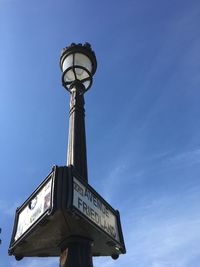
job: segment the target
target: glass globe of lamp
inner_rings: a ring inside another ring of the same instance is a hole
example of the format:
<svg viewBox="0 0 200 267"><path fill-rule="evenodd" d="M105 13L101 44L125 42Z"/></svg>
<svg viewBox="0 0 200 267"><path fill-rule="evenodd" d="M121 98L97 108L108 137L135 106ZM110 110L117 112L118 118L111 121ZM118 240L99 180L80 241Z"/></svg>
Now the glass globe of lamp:
<svg viewBox="0 0 200 267"><path fill-rule="evenodd" d="M95 73L97 67L97 63L95 54L92 50L91 47L92 46L88 43L83 44L85 45L72 43L71 45L63 49L61 54L60 61L60 66L63 73L62 78L62 83L63 85L67 90L71 92L72 88L77 84L81 84L83 89L83 93L89 89L91 87L92 83L92 78Z"/></svg>

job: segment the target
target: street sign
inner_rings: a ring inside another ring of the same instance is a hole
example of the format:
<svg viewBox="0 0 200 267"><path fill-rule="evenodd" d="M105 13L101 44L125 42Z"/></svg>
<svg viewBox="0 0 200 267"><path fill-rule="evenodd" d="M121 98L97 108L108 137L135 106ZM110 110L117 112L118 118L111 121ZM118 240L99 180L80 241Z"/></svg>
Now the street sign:
<svg viewBox="0 0 200 267"><path fill-rule="evenodd" d="M53 193L53 181L54 173L52 173L49 177L48 179L41 187L31 198L27 203L21 210L19 214L17 227L14 239L15 242L42 216L46 213L50 213L52 209L53 205L52 199Z"/></svg>
<svg viewBox="0 0 200 267"><path fill-rule="evenodd" d="M94 189L77 174L73 167L59 167L55 166L51 172L22 205L16 211L14 227L9 249L9 254L14 256L18 259L29 256L31 257L36 256L40 257L53 256L59 256L62 245L65 242L71 237L76 236L80 236L93 241L92 252L92 256L111 256L115 258L126 252L121 227L119 212L111 207Z"/></svg>
<svg viewBox="0 0 200 267"><path fill-rule="evenodd" d="M89 221L97 226L117 241L119 242L119 233L116 214L115 215L110 207L110 205L103 200L102 199L89 185L84 185L81 181L74 177L73 178L73 204L76 209L89 219Z"/></svg>

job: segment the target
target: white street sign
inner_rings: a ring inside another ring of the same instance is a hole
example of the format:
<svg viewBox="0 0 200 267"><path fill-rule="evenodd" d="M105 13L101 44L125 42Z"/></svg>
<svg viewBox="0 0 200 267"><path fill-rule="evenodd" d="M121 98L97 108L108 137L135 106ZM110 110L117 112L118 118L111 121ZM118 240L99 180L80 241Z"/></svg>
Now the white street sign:
<svg viewBox="0 0 200 267"><path fill-rule="evenodd" d="M52 186L53 182L52 175L51 177L43 186L37 193L22 210L19 214L16 233L14 238L14 242L15 241L21 237L40 217L52 206L52 194L51 196L52 190Z"/></svg>
<svg viewBox="0 0 200 267"><path fill-rule="evenodd" d="M73 178L73 205L92 222L106 232L106 233L119 242L120 241L119 237L119 233L116 214L114 214L109 206L105 205L103 201L100 198L100 197L95 194L91 190L74 177Z"/></svg>

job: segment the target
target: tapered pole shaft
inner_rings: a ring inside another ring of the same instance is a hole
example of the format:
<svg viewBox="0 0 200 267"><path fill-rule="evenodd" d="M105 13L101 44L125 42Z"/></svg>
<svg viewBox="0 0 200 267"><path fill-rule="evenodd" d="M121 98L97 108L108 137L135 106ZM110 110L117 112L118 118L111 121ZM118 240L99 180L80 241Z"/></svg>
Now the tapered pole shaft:
<svg viewBox="0 0 200 267"><path fill-rule="evenodd" d="M68 143L67 162L67 166L72 165L79 174L83 180L88 181L87 166L86 140L85 125L84 97L82 93L82 89L78 83L71 91L70 107L69 130ZM60 267L93 267L92 258L92 252L91 241L83 237L79 236L77 237L69 237L64 243L61 247L60 263Z"/></svg>
<svg viewBox="0 0 200 267"><path fill-rule="evenodd" d="M80 85L78 84L73 88L71 92L70 107L69 130L68 143L67 162L67 166L72 165L83 179L87 181L88 180L87 163L86 141L85 122L84 96L79 92L81 91L79 87Z"/></svg>
<svg viewBox="0 0 200 267"><path fill-rule="evenodd" d="M66 248L62 249L62 251L60 257L60 267L93 267L92 259L91 246L91 241L87 239L80 237L72 237L67 241Z"/></svg>

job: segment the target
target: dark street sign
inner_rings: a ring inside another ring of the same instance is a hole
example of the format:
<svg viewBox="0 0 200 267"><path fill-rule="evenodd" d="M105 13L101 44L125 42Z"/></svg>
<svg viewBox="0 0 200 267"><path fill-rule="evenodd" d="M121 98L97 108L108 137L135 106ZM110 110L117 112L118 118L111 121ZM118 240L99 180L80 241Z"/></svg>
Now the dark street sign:
<svg viewBox="0 0 200 267"><path fill-rule="evenodd" d="M126 252L121 227L119 212L115 210L87 183L82 180L72 167L54 167L52 171L37 188L16 212L15 221L9 251L9 255L15 255L17 259L27 256L60 256L60 245L68 238L72 236L80 236L85 237L93 241L92 252L93 256L115 256Z"/></svg>

